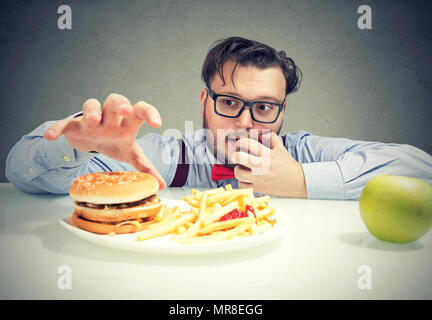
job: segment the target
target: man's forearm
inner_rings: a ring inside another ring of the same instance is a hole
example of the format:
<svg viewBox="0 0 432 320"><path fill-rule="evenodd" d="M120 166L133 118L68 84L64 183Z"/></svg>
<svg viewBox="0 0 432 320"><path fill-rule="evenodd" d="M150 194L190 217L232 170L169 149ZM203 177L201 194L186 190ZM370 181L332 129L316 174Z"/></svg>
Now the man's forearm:
<svg viewBox="0 0 432 320"><path fill-rule="evenodd" d="M53 121L49 121L40 126L27 135L23 136L19 142L14 146L7 157L6 168L6 176L11 183L17 188L23 191L31 193L67 193L71 182L88 164L88 160L95 155L88 153L78 151L70 147L67 141L62 137L55 141L48 141L43 138L44 131L52 125Z"/></svg>
<svg viewBox="0 0 432 320"><path fill-rule="evenodd" d="M432 185L432 157L424 151L409 145L374 143L367 143L355 142L355 144L345 152L337 156L333 161L302 163L307 187L308 198L345 199L359 199L362 189L369 180L375 176L381 174L388 174L408 176L421 179Z"/></svg>

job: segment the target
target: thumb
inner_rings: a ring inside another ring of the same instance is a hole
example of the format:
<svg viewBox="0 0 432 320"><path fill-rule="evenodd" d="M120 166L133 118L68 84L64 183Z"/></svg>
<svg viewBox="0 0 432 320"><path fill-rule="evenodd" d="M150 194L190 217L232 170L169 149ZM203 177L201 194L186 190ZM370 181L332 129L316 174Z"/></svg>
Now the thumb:
<svg viewBox="0 0 432 320"><path fill-rule="evenodd" d="M167 186L166 182L155 166L152 163L145 155L141 148L138 146L136 142L135 143L134 147L135 155L128 161L127 162L129 163L133 166L139 171L148 173L152 175L158 180L159 184L159 190L164 190Z"/></svg>
<svg viewBox="0 0 432 320"><path fill-rule="evenodd" d="M151 162L147 159L137 158L139 159L134 159L130 161L130 164L134 166L138 171L148 173L152 175L158 180L159 186L159 190L164 190L167 186L166 182L155 167L151 164Z"/></svg>

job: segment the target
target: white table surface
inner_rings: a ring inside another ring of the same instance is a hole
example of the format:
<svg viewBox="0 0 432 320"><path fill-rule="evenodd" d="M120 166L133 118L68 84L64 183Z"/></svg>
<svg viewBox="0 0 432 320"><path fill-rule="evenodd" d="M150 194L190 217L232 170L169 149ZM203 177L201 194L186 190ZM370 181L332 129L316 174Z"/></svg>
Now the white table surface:
<svg viewBox="0 0 432 320"><path fill-rule="evenodd" d="M176 256L147 254L123 251L99 246L86 241L69 232L59 223L59 219L70 216L72 212L72 201L69 196L24 194L9 184L1 183L0 191L0 299L224 299L432 299L432 231L417 242L401 245L383 242L374 238L367 230L361 219L357 201L336 201L285 199L272 198L271 203L283 209L285 218L279 220L285 233L282 240L256 248L237 252L201 255ZM69 266L71 273L71 289L61 289L57 286L60 275L57 268L63 265ZM171 188L159 193L162 198L180 199L191 194L191 189ZM371 289L361 289L358 284L366 275L361 265L370 270Z"/></svg>

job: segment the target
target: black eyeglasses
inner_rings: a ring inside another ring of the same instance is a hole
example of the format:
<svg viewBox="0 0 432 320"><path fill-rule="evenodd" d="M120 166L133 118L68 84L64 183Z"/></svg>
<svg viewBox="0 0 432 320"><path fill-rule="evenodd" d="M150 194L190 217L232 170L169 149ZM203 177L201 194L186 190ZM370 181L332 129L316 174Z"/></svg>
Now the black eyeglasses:
<svg viewBox="0 0 432 320"><path fill-rule="evenodd" d="M250 110L252 119L256 122L269 124L270 123L274 123L278 118L285 102L286 97L281 104L270 102L259 101L249 102L234 96L218 94L215 94L211 89L207 88L209 94L214 101L214 107L215 113L221 116L231 118L236 118L240 116L247 106Z"/></svg>

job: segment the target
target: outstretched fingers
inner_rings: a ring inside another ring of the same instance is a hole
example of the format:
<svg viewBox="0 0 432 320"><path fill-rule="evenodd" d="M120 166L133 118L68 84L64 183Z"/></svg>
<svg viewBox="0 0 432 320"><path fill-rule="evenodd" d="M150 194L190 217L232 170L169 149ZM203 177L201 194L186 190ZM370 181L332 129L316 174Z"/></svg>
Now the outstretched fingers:
<svg viewBox="0 0 432 320"><path fill-rule="evenodd" d="M147 122L151 126L156 128L161 126L162 122L159 112L155 107L143 101L138 101L133 107L133 112L123 118L122 126L126 127L135 128L140 127L143 123Z"/></svg>
<svg viewBox="0 0 432 320"><path fill-rule="evenodd" d="M129 100L125 97L121 95L117 94L110 94L107 98L104 103L102 115L102 125L106 127L113 128L118 127L122 124L123 117L129 115L133 110L132 106Z"/></svg>
<svg viewBox="0 0 432 320"><path fill-rule="evenodd" d="M84 125L88 127L89 128L96 128L100 126L101 124L102 116L101 105L99 101L95 99L88 99L83 105L83 119Z"/></svg>

